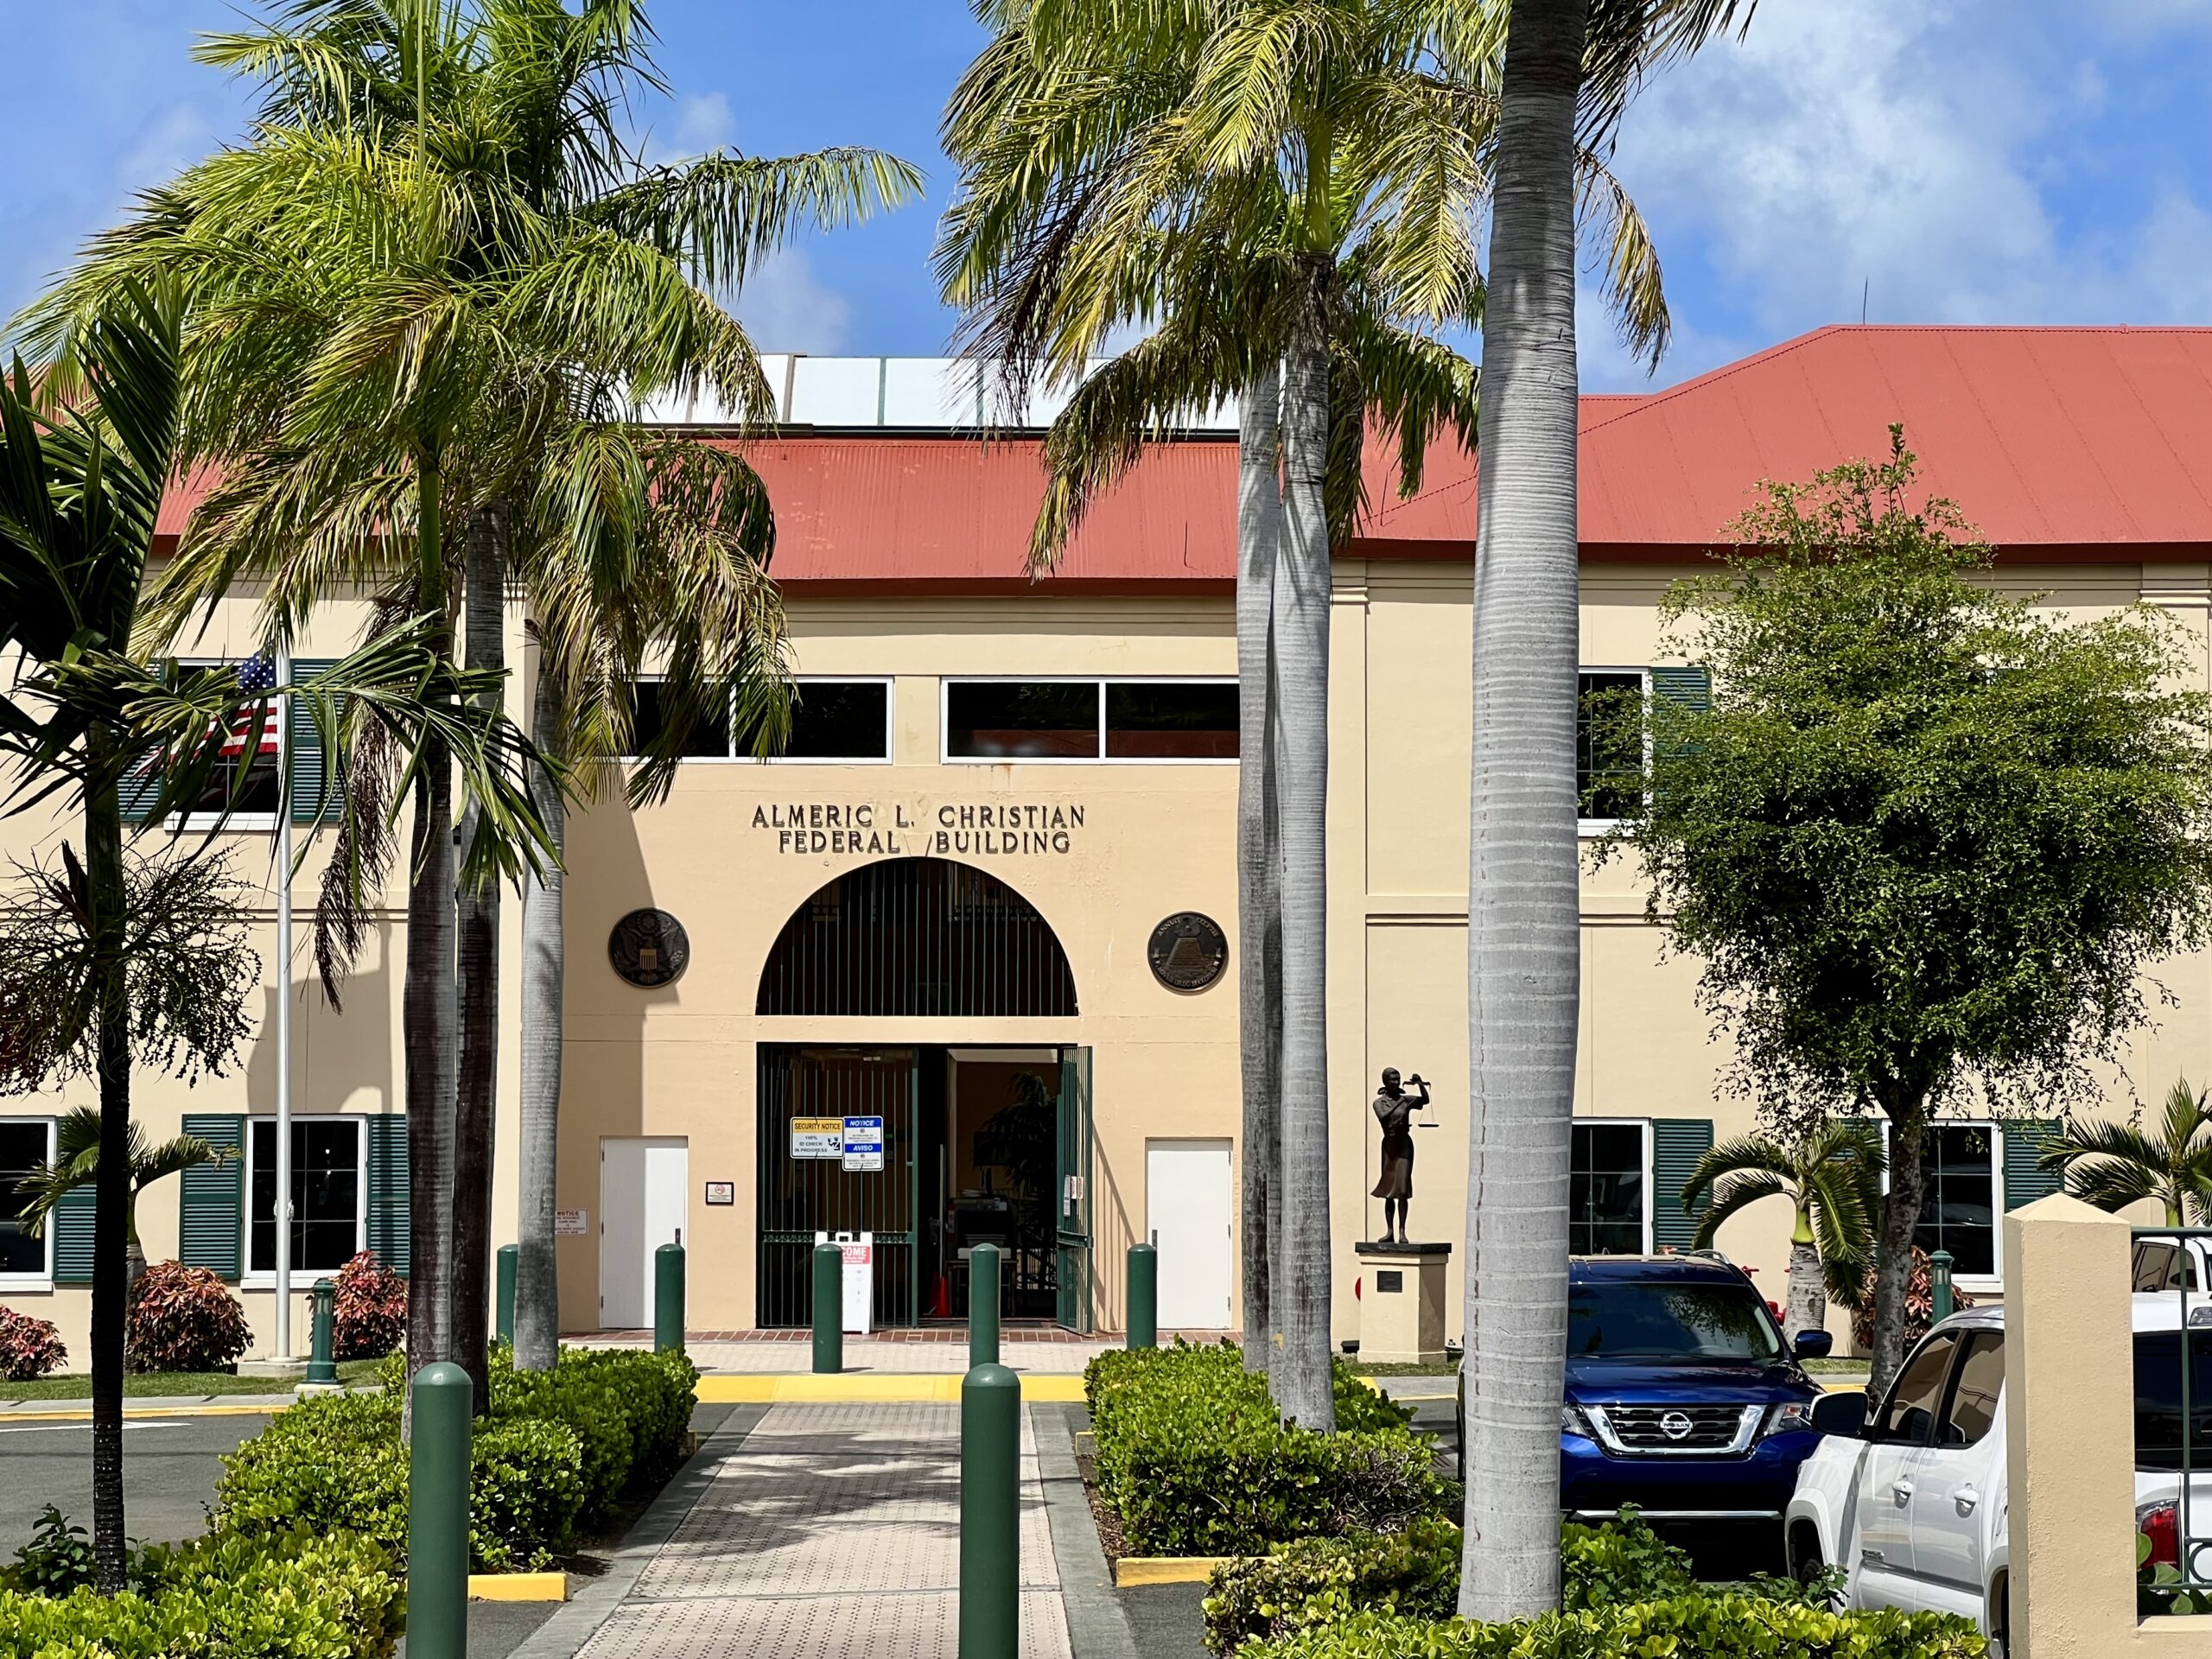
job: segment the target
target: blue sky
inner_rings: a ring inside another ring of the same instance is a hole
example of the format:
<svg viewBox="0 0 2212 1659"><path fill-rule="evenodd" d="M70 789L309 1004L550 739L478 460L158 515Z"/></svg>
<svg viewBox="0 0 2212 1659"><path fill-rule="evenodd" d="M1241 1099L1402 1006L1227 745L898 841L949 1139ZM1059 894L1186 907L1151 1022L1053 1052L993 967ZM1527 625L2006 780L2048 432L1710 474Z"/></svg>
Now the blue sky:
<svg viewBox="0 0 2212 1659"><path fill-rule="evenodd" d="M1621 390L1672 382L1828 321L1889 321L2212 323L2212 130L2204 90L2212 81L2211 0L1764 0L1747 42L1719 46L1649 86L1623 132L1615 167L1645 209L1667 269L1677 344L1651 381L1613 345L1600 307L1585 307L1586 385ZM944 349L951 321L934 298L928 251L951 179L934 140L938 108L982 35L958 0L658 0L652 10L673 97L638 111L663 154L729 143L755 153L868 143L905 155L929 173L930 200L860 230L808 241L762 273L737 305L765 349L931 354ZM84 235L118 217L131 194L239 132L244 103L234 86L187 56L195 31L233 26L238 10L210 0L0 0L0 29L16 67L0 124L0 313L25 302Z"/></svg>

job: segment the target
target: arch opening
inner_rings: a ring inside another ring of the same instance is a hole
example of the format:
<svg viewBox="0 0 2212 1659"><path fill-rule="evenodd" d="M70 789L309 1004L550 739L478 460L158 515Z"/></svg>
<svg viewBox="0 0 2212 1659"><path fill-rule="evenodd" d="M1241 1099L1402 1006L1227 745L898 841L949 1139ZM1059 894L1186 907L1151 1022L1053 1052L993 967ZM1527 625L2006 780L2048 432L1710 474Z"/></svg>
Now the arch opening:
<svg viewBox="0 0 2212 1659"><path fill-rule="evenodd" d="M830 1016L1067 1017L1078 1013L1072 970L1054 931L1027 898L988 872L947 860L912 856L861 865L831 880L794 911L779 933L763 967L756 1001L756 1014Z"/></svg>

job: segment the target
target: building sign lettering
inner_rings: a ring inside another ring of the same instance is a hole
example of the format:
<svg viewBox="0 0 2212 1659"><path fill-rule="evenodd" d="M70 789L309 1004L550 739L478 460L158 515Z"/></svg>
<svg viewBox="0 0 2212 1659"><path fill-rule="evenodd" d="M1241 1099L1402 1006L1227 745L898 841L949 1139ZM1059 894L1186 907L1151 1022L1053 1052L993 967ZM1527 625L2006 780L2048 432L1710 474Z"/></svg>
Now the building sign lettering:
<svg viewBox="0 0 2212 1659"><path fill-rule="evenodd" d="M855 859L920 855L1068 855L1085 823L1085 807L1062 803L944 803L926 807L906 804L796 802L756 804L752 819L753 830L776 835L778 852L804 856L819 855Z"/></svg>

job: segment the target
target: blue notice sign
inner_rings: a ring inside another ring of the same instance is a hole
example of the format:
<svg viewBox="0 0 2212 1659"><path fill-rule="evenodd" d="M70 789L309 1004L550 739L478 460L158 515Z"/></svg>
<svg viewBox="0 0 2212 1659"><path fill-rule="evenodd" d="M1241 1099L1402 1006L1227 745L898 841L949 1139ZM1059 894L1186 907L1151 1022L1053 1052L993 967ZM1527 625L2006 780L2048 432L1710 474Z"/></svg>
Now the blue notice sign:
<svg viewBox="0 0 2212 1659"><path fill-rule="evenodd" d="M879 1116L846 1116L843 1120L843 1145L842 1166L846 1172L880 1172L884 1166L884 1118Z"/></svg>

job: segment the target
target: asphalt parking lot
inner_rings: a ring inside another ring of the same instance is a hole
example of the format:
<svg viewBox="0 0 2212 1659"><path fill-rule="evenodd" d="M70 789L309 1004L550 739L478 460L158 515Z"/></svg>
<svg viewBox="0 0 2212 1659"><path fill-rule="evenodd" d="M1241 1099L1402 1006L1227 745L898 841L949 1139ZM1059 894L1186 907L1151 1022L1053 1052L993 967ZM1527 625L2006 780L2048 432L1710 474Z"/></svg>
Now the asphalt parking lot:
<svg viewBox="0 0 2212 1659"><path fill-rule="evenodd" d="M206 1512L221 1471L219 1458L269 1424L269 1414L240 1414L215 1416L129 1416L124 1427L126 1534L137 1542L181 1542L205 1530ZM0 1508L0 1555L10 1555L32 1535L41 1510L51 1503L73 1522L89 1528L92 1504L91 1426L88 1421L19 1421L0 1417L0 1489L10 1496Z"/></svg>

